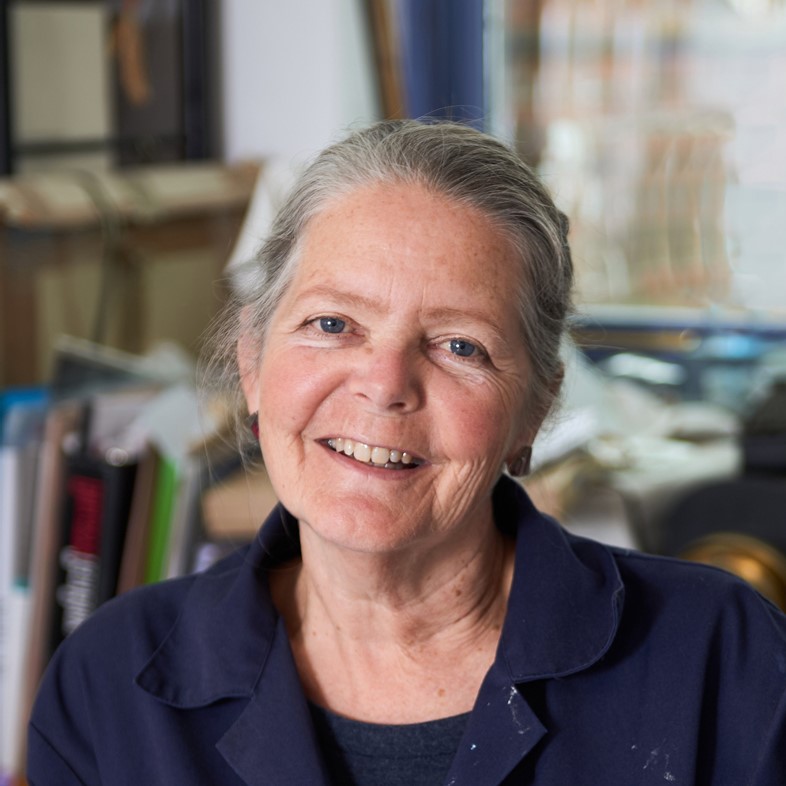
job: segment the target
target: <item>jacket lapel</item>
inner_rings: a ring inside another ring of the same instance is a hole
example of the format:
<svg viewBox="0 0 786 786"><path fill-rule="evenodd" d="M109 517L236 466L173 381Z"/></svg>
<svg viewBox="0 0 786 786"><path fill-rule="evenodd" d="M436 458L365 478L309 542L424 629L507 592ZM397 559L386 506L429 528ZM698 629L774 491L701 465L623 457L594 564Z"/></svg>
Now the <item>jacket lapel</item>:
<svg viewBox="0 0 786 786"><path fill-rule="evenodd" d="M547 732L545 728L511 680L505 669L494 664L486 677L480 691L467 728L446 781L451 786L498 786L519 763L530 753Z"/></svg>
<svg viewBox="0 0 786 786"><path fill-rule="evenodd" d="M279 622L268 660L254 694L243 713L218 742L217 749L232 768L248 786L329 786L328 776L321 758L310 714L292 658L283 622Z"/></svg>

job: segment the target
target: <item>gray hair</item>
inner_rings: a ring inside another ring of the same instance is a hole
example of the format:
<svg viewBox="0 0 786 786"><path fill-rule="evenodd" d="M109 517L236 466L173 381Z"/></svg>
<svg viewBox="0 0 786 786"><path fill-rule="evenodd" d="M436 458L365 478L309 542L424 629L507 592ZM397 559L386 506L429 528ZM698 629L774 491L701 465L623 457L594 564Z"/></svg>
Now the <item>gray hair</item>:
<svg viewBox="0 0 786 786"><path fill-rule="evenodd" d="M540 179L511 149L496 139L465 125L447 122L383 121L353 133L322 151L303 173L274 220L270 233L253 260L244 267L227 305L216 324L207 346L201 378L209 388L239 393L239 374L236 355L240 335L253 336L261 353L268 324L293 278L297 264L299 246L311 219L334 200L358 188L386 182L419 185L456 202L474 208L489 218L510 241L522 268L519 307L523 340L527 347L532 369L529 404L534 418L541 419L551 407L561 376L560 344L571 308L573 268L567 239L568 220L557 208Z"/></svg>

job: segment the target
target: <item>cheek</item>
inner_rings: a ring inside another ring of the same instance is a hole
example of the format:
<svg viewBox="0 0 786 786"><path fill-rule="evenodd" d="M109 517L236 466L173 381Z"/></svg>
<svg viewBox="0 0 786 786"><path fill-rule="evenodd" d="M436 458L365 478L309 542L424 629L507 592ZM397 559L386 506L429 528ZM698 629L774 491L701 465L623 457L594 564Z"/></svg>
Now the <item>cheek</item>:
<svg viewBox="0 0 786 786"><path fill-rule="evenodd" d="M267 357L259 375L259 402L260 422L293 434L305 428L324 401L340 383L338 375L327 370L324 363L315 363L307 353L288 351Z"/></svg>
<svg viewBox="0 0 786 786"><path fill-rule="evenodd" d="M450 455L470 462L483 461L498 462L503 457L517 425L517 419L513 414L513 395L505 395L493 382L484 384L464 391L459 395L451 395L448 400L444 400L441 409L442 430Z"/></svg>

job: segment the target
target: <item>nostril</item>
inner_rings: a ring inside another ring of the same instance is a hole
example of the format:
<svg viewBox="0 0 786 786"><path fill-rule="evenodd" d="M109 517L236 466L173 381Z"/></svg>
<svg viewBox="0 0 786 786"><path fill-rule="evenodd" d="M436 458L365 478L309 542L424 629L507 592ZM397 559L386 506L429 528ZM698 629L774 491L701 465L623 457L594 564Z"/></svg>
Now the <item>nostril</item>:
<svg viewBox="0 0 786 786"><path fill-rule="evenodd" d="M370 362L367 367L358 366L353 378L352 389L354 394L370 402L378 408L403 413L417 408L422 397L420 393L420 384L409 359L388 356Z"/></svg>

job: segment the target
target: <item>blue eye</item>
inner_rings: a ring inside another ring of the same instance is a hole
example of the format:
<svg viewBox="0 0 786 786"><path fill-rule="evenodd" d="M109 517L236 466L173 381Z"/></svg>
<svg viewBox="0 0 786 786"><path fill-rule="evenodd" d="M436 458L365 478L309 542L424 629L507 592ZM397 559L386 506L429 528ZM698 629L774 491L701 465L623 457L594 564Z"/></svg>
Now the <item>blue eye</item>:
<svg viewBox="0 0 786 786"><path fill-rule="evenodd" d="M347 324L342 320L336 317L329 316L327 317L323 317L319 319L319 325L321 330L326 333L337 334L342 333Z"/></svg>
<svg viewBox="0 0 786 786"><path fill-rule="evenodd" d="M464 357L468 357L472 356L478 352L478 348L472 343L462 339L450 339L449 346L450 352L458 356Z"/></svg>

